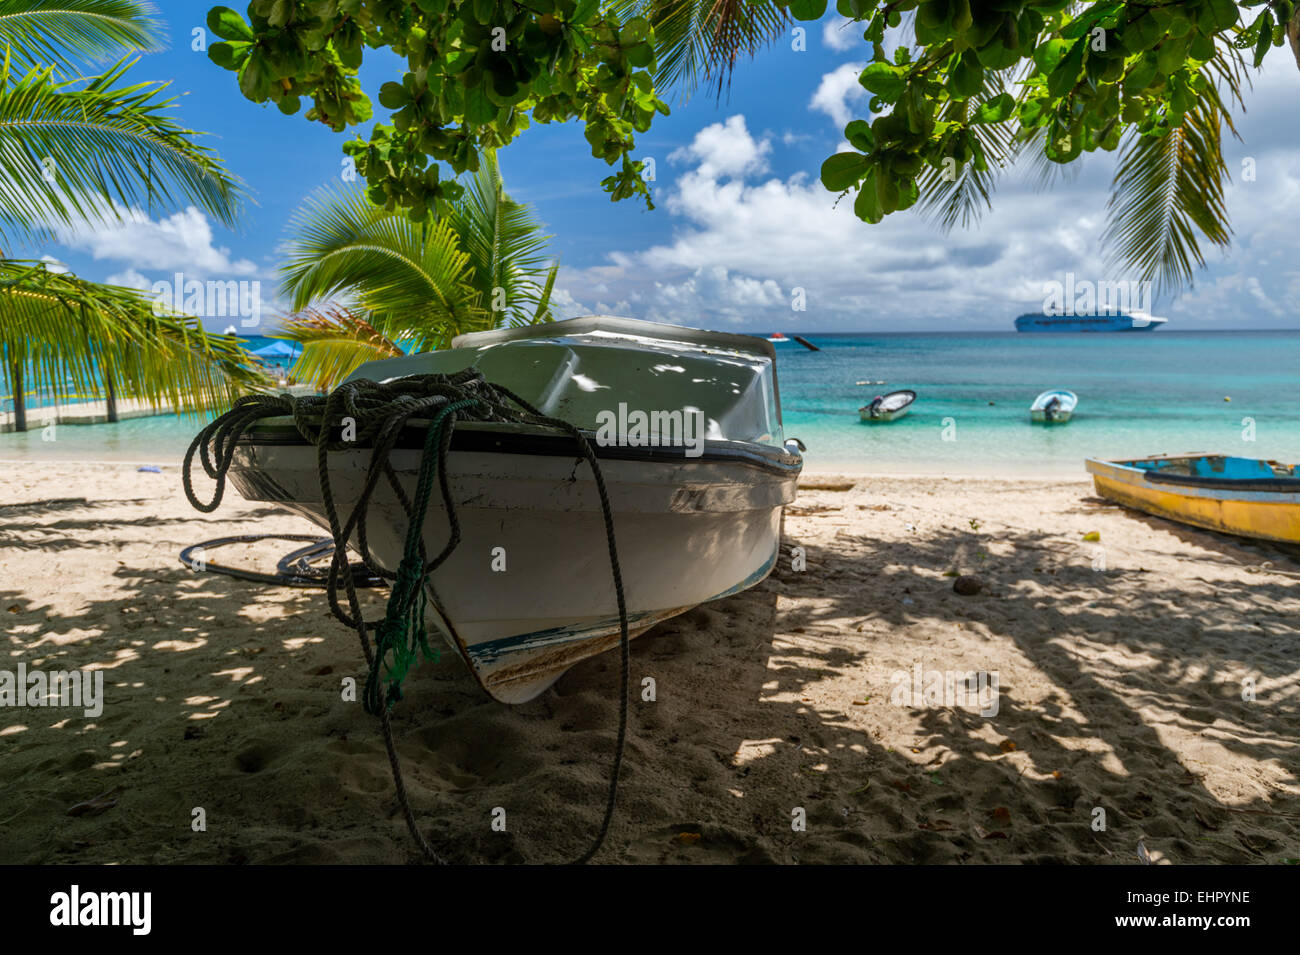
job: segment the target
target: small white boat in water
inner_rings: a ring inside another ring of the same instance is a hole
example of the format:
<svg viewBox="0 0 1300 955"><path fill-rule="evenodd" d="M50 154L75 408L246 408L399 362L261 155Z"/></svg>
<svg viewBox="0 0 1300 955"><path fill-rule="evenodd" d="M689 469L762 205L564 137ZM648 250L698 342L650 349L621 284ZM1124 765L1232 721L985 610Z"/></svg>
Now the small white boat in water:
<svg viewBox="0 0 1300 955"><path fill-rule="evenodd" d="M916 398L916 393L911 390L899 390L880 396L876 396L873 401L859 409L860 419L865 422L886 422L895 420L907 414Z"/></svg>
<svg viewBox="0 0 1300 955"><path fill-rule="evenodd" d="M782 507L794 499L803 458L783 438L772 345L756 336L718 333L605 316L595 316L548 324L462 335L447 350L368 363L348 379L390 380L412 375L478 370L489 382L509 389L547 415L572 423L587 435L600 462L611 505L632 637L696 605L746 589L765 579L777 560ZM519 704L540 694L574 664L619 644L619 619L611 579L605 527L596 484L569 434L530 424L464 421L455 425L445 468L462 541L429 580L429 618L494 699ZM327 528L315 451L286 418L270 418L247 431L235 447L230 481L248 500L276 502ZM401 561L408 517L394 493L381 480L370 501L367 536L371 554L391 572ZM348 510L359 498L373 451L360 441L357 448L329 452L329 478L335 499ZM412 419L389 457L406 495L413 495L428 423ZM441 551L451 531L436 493L425 518L423 542L430 555Z"/></svg>
<svg viewBox="0 0 1300 955"><path fill-rule="evenodd" d="M1030 408L1031 421L1048 424L1063 423L1070 421L1078 402L1078 398L1071 390L1053 389L1044 392L1037 396Z"/></svg>

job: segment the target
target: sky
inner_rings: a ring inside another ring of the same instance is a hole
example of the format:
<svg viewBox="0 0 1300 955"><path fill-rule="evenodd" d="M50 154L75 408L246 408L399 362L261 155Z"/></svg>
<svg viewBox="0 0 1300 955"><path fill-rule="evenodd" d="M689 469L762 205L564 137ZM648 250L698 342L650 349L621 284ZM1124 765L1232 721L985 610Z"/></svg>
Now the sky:
<svg viewBox="0 0 1300 955"><path fill-rule="evenodd" d="M1106 283L1131 278L1108 270L1100 243L1115 154L1087 155L1045 192L1023 168L1008 171L978 224L944 233L912 210L868 226L816 179L822 161L842 146L842 128L850 118L868 118L867 96L856 80L870 53L860 31L831 13L820 23L804 24L737 69L723 97L701 89L685 102L672 95L672 113L639 138L635 157L654 161L654 211L632 199L613 204L598 185L610 169L591 156L578 123L534 126L499 154L508 192L535 208L561 266L554 299L562 317L603 313L723 330L804 332L1009 330L1016 314L1040 310L1052 283ZM57 243L10 253L54 259L87 278L148 289L180 272L186 281L235 280L260 289L261 304L239 319L244 334L270 334L285 303L279 298L277 269L293 212L316 190L341 185L346 135L243 99L233 74L212 64L200 47L208 2L161 2L170 48L143 57L130 75L137 80L171 80L180 122L198 131L247 185L252 200L232 232L196 208L124 210L121 221L62 232ZM1300 327L1300 131L1295 110L1300 74L1286 47L1271 52L1236 123L1242 141L1228 140L1224 153L1232 176L1226 198L1235 237L1229 250L1203 245L1207 265L1181 296L1154 297L1149 310L1188 330ZM371 94L387 79L400 79L401 61L384 51L368 51L361 79ZM209 327L225 331L229 318L208 318Z"/></svg>

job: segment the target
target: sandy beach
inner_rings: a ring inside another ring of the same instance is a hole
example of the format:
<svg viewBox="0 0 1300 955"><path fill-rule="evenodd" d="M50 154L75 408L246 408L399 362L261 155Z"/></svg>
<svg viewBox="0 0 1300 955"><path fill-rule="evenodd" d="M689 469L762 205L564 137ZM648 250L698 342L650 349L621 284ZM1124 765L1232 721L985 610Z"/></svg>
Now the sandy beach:
<svg viewBox="0 0 1300 955"><path fill-rule="evenodd" d="M633 699L619 810L599 863L1278 863L1300 857L1300 562L1277 551L1123 511L1096 498L1088 481L817 476L787 512L780 565L762 585L666 622L632 644L632 685L653 676L656 700ZM269 587L183 567L178 551L206 539L259 532L316 533L304 519L230 495L216 514L198 514L184 500L178 466L142 473L130 464L0 463L0 604L6 668L102 669L106 699L98 717L66 708L0 707L0 863L396 863L418 861L396 804L378 723L340 695L341 681L365 671L355 635L329 616L323 591ZM581 852L599 822L617 718L617 655L608 654L577 666L536 701L513 708L490 701L451 655L417 670L392 721L413 806L429 837L451 862L557 862ZM931 674L996 674L996 714L928 698L900 700ZM268 569L291 545L275 542L226 549L211 559ZM954 593L957 574L979 576L979 594ZM492 829L496 808L505 809L506 831Z"/></svg>

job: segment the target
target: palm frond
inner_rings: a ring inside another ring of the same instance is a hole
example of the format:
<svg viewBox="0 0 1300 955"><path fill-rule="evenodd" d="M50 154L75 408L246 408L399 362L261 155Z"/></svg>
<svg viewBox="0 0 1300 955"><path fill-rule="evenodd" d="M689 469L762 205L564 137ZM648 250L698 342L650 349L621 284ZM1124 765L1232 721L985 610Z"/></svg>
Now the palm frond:
<svg viewBox="0 0 1300 955"><path fill-rule="evenodd" d="M558 274L559 266L558 262L550 268L545 282L538 297L537 307L530 322L521 324L533 324L550 322L554 321L554 315L550 305L550 300Z"/></svg>
<svg viewBox="0 0 1300 955"><path fill-rule="evenodd" d="M16 377L22 376L25 390L36 389L58 402L74 394L106 395L110 387L116 395L132 397L181 410L199 410L229 402L240 392L260 382L249 356L234 339L206 332L197 318L160 311L152 300L136 290L82 280L69 273L51 272L44 263L0 258L0 380L13 393Z"/></svg>
<svg viewBox="0 0 1300 955"><path fill-rule="evenodd" d="M943 168L925 167L917 179L920 196L917 205L922 215L946 233L959 224L964 228L978 222L983 212L992 206L991 198L998 176L1013 159L1016 152L1014 123L1009 122L972 125L967 128L977 139L983 152L986 168L980 170L973 161L950 176ZM1006 72L987 71L978 94L966 100L949 100L940 111L940 120L965 124L978 104L1005 91L1008 85Z"/></svg>
<svg viewBox="0 0 1300 955"><path fill-rule="evenodd" d="M1140 280L1156 280L1158 292L1192 285L1195 269L1204 264L1197 233L1215 245L1227 246L1231 235L1223 190L1228 171L1221 152L1222 105L1216 96L1204 96L1186 116L1182 125L1161 136L1130 133L1121 146L1120 164L1113 181L1103 245L1109 248L1111 266L1137 273Z"/></svg>
<svg viewBox="0 0 1300 955"><path fill-rule="evenodd" d="M330 389L368 361L400 356L404 353L398 345L363 316L343 306L331 305L320 308L307 308L285 319L282 332L277 336L303 344L303 350L290 370L292 376L322 389Z"/></svg>
<svg viewBox="0 0 1300 955"><path fill-rule="evenodd" d="M539 284L533 279L549 265L545 250L551 236L542 233L542 225L528 205L515 201L505 191L495 152L488 150L480 159L479 169L465 181L463 195L453 203L444 204L440 211L441 217L455 232L459 248L468 255L473 285L485 296L484 306L495 311L504 298L504 314L495 316L498 324L520 325L529 323L541 304Z"/></svg>
<svg viewBox="0 0 1300 955"><path fill-rule="evenodd" d="M468 255L458 248L455 230L445 220L414 224L400 211L388 211L371 203L360 189L326 189L317 192L292 216L286 262L281 268L281 292L290 298L295 311L342 297L346 303L366 312L377 327L394 340L442 341L446 328L482 328L485 320Z"/></svg>
<svg viewBox="0 0 1300 955"><path fill-rule="evenodd" d="M765 46L784 35L792 21L786 8L767 2L752 3L747 0L613 0L609 7L622 18L641 16L653 23L656 43L656 85L676 92L683 103L700 86L709 84L719 98L729 85L733 69L742 56L754 56Z"/></svg>
<svg viewBox="0 0 1300 955"><path fill-rule="evenodd" d="M121 82L132 61L122 60L102 76L76 81L55 81L51 69L31 71L13 82L7 70L0 69L0 237L20 234L29 238L48 237L53 226L100 221L119 214L118 206L174 207L193 201L226 224L232 226L242 188L212 151L191 141L196 133L177 124L167 113L176 100L161 97L168 84Z"/></svg>
<svg viewBox="0 0 1300 955"><path fill-rule="evenodd" d="M52 66L66 74L76 73L79 63L106 61L131 51L156 52L165 47L154 4L137 0L0 0L0 51L7 50L11 61L22 72Z"/></svg>

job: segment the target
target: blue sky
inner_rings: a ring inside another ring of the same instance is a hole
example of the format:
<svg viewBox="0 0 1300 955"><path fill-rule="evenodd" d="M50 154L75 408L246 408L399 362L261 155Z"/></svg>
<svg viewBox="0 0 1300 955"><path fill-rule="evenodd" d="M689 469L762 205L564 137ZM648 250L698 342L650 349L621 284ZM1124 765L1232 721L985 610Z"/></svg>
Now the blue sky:
<svg viewBox="0 0 1300 955"><path fill-rule="evenodd" d="M515 198L532 203L554 237L551 248L562 264L556 299L565 315L607 312L701 327L798 331L1009 329L1015 314L1041 308L1047 282L1103 283L1128 278L1107 270L1099 243L1113 156L1095 155L1045 193L1016 170L1008 174L979 226L944 235L913 213L897 214L876 227L860 223L815 181L822 160L839 146L845 120L867 116L865 96L855 80L868 52L860 34L834 16L806 27L802 51L792 35L737 68L728 96L699 91L638 141L637 157L655 160L655 211L630 200L612 204L598 185L608 168L591 157L578 124L534 126L500 155L507 186ZM239 94L234 77L191 48L209 3L163 3L171 45L167 51L141 58L135 79L172 80L181 122L212 135L203 138L249 186L254 201L233 233L196 210L134 210L126 223L68 234L57 244L27 252L56 259L87 277L143 287L182 271L186 278L261 281L264 332L274 324L277 254L292 213L315 189L340 182L343 135L247 101ZM1286 48L1273 51L1237 127L1245 140L1226 149L1234 180L1228 191L1236 242L1227 254L1212 249L1192 291L1151 303L1176 328L1300 327L1300 234L1300 153L1293 106L1300 79ZM401 73L397 58L369 50L362 77L370 91Z"/></svg>

